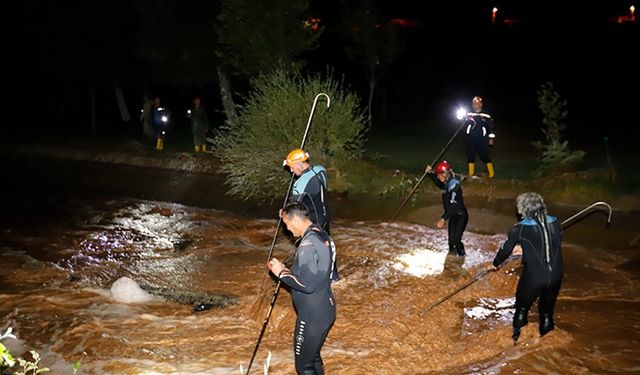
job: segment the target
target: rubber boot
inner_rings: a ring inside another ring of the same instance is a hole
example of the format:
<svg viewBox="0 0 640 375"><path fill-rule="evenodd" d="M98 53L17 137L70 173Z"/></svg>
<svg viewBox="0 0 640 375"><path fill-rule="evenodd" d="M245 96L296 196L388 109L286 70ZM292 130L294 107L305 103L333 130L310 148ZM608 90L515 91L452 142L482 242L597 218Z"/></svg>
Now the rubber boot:
<svg viewBox="0 0 640 375"><path fill-rule="evenodd" d="M206 152L207 150L206 144L203 144L201 147L202 152Z"/></svg>
<svg viewBox="0 0 640 375"><path fill-rule="evenodd" d="M200 151L200 147L199 145L195 145L194 147L195 153L199 153Z"/></svg>
<svg viewBox="0 0 640 375"><path fill-rule="evenodd" d="M489 178L493 178L495 174L494 169L493 163L491 162L487 163L486 166L489 174L488 176Z"/></svg>
<svg viewBox="0 0 640 375"><path fill-rule="evenodd" d="M541 336L543 336L554 329L554 323L553 318L551 314L541 314L539 317L539 331Z"/></svg>
<svg viewBox="0 0 640 375"><path fill-rule="evenodd" d="M157 139L156 146L156 150L163 150L164 146L164 139L162 137L158 137Z"/></svg>
<svg viewBox="0 0 640 375"><path fill-rule="evenodd" d="M475 164L473 163L468 163L468 173L469 177L473 176L475 172Z"/></svg>
<svg viewBox="0 0 640 375"><path fill-rule="evenodd" d="M520 335L522 327L528 324L527 313L527 309L521 306L517 306L514 313L513 324L513 332L512 337L515 343L518 339Z"/></svg>

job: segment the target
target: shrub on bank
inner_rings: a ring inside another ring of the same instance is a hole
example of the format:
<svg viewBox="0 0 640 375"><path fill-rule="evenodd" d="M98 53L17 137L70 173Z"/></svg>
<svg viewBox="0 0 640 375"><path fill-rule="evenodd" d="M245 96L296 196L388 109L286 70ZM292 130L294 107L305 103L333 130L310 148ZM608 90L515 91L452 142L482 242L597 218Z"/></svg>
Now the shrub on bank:
<svg viewBox="0 0 640 375"><path fill-rule="evenodd" d="M346 189L349 185L349 170L362 155L366 126L359 98L331 76L324 78L319 75L309 77L280 71L257 78L253 83L253 88L246 103L240 110L240 119L229 127L222 129L215 138L214 153L221 161L220 171L225 174L226 184L230 186L228 193L245 199L272 200L284 197L291 175L282 166L282 161L290 150L300 147L315 97L320 93L326 93L330 98L330 108L322 96L318 99L304 148L311 155L310 160L313 164L323 165L329 171L330 189Z"/></svg>

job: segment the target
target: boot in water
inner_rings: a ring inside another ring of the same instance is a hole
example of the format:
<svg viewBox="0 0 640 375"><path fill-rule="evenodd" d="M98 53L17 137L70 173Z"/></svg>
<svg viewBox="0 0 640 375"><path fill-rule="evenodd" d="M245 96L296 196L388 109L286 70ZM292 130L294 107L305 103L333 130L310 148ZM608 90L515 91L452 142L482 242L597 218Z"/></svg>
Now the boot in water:
<svg viewBox="0 0 640 375"><path fill-rule="evenodd" d="M541 314L539 318L540 318L539 325L539 331L541 336L543 336L547 333L553 330L555 326L554 323L553 318L551 314Z"/></svg>
<svg viewBox="0 0 640 375"><path fill-rule="evenodd" d="M527 313L528 315L528 309L523 306L516 306L514 314L513 323L513 332L512 337L515 343L518 339L520 335L522 327L528 324Z"/></svg>

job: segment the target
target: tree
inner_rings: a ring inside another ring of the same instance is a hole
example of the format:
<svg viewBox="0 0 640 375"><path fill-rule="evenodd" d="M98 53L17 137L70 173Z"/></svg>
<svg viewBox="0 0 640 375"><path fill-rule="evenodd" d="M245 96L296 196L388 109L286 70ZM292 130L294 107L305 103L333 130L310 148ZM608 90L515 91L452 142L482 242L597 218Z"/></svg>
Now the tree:
<svg viewBox="0 0 640 375"><path fill-rule="evenodd" d="M367 121L371 127L372 115L372 109L374 93L377 84L389 70L403 48L403 43L396 27L390 20L382 21L372 0L360 0L355 7L347 7L343 21L343 36L345 40L345 52L350 59L364 66L369 90L367 105L368 112Z"/></svg>
<svg viewBox="0 0 640 375"><path fill-rule="evenodd" d="M539 107L543 113L543 124L547 127L540 129L545 137L545 142L539 141L534 142L533 145L541 151L541 164L536 172L537 176L550 172L561 170L582 160L585 154L585 151L570 151L567 141L562 141L562 134L566 127L563 121L567 114L566 106L567 102L554 90L554 84L551 82L545 82L537 91Z"/></svg>
<svg viewBox="0 0 640 375"><path fill-rule="evenodd" d="M223 0L217 26L219 48L216 52L222 64L218 69L218 74L221 84L221 93L226 114L229 122L236 118L235 102L231 89L231 81L229 73L249 78L279 70L298 72L304 63L300 56L302 52L315 48L322 30L315 31L305 26L309 16L307 0L265 0L252 3L249 7L244 0Z"/></svg>
<svg viewBox="0 0 640 375"><path fill-rule="evenodd" d="M136 40L139 54L147 64L147 79L168 83L199 85L216 80L216 69L217 57L215 53L216 46L215 42L217 38L213 23L219 8L216 2L204 0L192 1L186 4L169 0L138 0L132 4L139 18L139 29Z"/></svg>
<svg viewBox="0 0 640 375"><path fill-rule="evenodd" d="M300 73L287 73L279 69L272 73L261 75L253 81L253 88L245 105L241 107L239 119L216 137L214 152L221 162L221 170L226 176L226 182L230 187L229 194L246 199L252 198L273 200L284 196L290 175L282 170L282 161L290 150L299 147L308 119L309 111L316 95L322 92L328 94L331 99L331 107L327 109L320 101L316 107L305 148L310 153L312 162L321 164L327 168L331 176L343 176L351 160L361 158L363 150L365 122L358 104L358 98L344 88L342 83L330 77L324 79L319 75L304 78Z"/></svg>
<svg viewBox="0 0 640 375"><path fill-rule="evenodd" d="M130 36L133 32L135 21L125 1L114 1L98 0L90 2L70 2L58 3L27 0L18 3L18 9L11 13L9 27L16 36L9 41L14 44L9 55L16 65L14 73L16 79L21 81L19 90L25 90L30 98L37 92L38 105L28 104L31 118L43 117L48 125L56 119L52 114L56 112L62 125L78 119L84 124L90 123L92 128L96 129L96 113L102 118L109 117L104 113L100 113L96 106L95 92L102 89L115 90L122 121L130 120L130 115L124 103L121 84L136 76Z"/></svg>

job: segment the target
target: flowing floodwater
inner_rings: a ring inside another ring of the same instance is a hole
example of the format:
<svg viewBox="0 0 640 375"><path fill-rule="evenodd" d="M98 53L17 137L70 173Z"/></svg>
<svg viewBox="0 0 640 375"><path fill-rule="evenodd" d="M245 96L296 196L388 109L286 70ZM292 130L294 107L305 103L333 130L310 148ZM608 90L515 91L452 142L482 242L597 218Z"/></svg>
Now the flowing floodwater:
<svg viewBox="0 0 640 375"><path fill-rule="evenodd" d="M126 199L76 199L43 216L3 224L0 251L0 329L13 328L17 338L2 341L16 354L36 349L53 374L73 374L72 364L80 360L79 374L239 374L239 365L248 365L276 283L268 276L257 294L277 221L239 216L228 212L153 201ZM520 261L512 258L498 271L487 274L438 305L432 304L466 283L486 268L505 236L464 233L467 255L464 259L448 256L446 232L415 224L372 221L336 220L332 226L338 250L341 279L334 287L339 313L322 351L327 374L531 374L636 373L640 371L640 255L637 248L589 248L564 242L565 276L556 310L556 330L538 338L535 307L517 345L512 344L510 326ZM269 374L293 374L292 335L295 317L288 292L281 290L251 373L261 374L266 357L271 353ZM280 234L273 254L283 260L293 251L291 238Z"/></svg>

